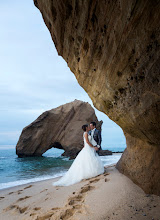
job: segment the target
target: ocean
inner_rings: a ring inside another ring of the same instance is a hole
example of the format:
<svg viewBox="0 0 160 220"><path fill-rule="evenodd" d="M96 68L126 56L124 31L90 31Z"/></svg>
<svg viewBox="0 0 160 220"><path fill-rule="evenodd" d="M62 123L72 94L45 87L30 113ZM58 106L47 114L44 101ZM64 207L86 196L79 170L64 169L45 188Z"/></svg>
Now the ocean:
<svg viewBox="0 0 160 220"><path fill-rule="evenodd" d="M24 184L53 178L61 176L65 174L65 173L69 168L73 162L75 160L70 160L66 157L62 157L61 155L64 151L63 150L55 149L51 149L46 152L42 157L34 157L18 158L16 154L15 148L5 148L1 147L0 150L0 190L3 189ZM123 153L114 153L113 155L107 156L101 156L101 159L104 165L110 165L117 162L120 158L122 154ZM124 150L124 148L119 148L115 149L108 149L115 152Z"/></svg>

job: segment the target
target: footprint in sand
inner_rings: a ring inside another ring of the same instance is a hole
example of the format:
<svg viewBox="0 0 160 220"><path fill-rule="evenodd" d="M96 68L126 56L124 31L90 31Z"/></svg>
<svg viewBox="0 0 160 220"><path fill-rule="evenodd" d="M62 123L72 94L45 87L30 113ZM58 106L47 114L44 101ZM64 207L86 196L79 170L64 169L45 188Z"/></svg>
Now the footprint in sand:
<svg viewBox="0 0 160 220"><path fill-rule="evenodd" d="M53 207L55 208L52 208L52 210L56 210L54 211L61 209L57 207Z"/></svg>
<svg viewBox="0 0 160 220"><path fill-rule="evenodd" d="M45 189L40 192L41 193L47 191L49 189Z"/></svg>
<svg viewBox="0 0 160 220"><path fill-rule="evenodd" d="M72 200L77 201L81 201L83 199L82 195L76 195L78 196L71 197L69 198L69 202Z"/></svg>
<svg viewBox="0 0 160 220"><path fill-rule="evenodd" d="M81 195L80 195L73 197L69 198L68 203L65 205L67 206L70 205L68 206L77 205L79 203L81 203L83 199L83 196Z"/></svg>
<svg viewBox="0 0 160 220"><path fill-rule="evenodd" d="M64 207L62 208L55 207L51 209L50 213L45 214L47 215L39 216L35 219L38 220L43 220L53 218L54 214L56 215L56 219L60 219L65 220L70 219L76 213L82 213L84 208L84 198L86 193L91 190L95 188L96 187L89 185L91 184L87 184L83 186L78 193L78 195L73 196L68 199L68 201ZM90 181L96 182L100 180L100 179L96 179ZM76 192L73 192L73 194L76 194Z"/></svg>
<svg viewBox="0 0 160 220"><path fill-rule="evenodd" d="M53 210L49 212L51 213L46 213L45 215L41 216L37 216L36 220L43 220L47 219L47 220L51 218L54 214L58 212L61 208L57 207L55 207L50 210ZM34 213L33 213L34 215L36 214ZM59 219L61 219L60 217ZM64 218L62 219L64 220ZM53 211L55 212L52 212ZM61 213L60 212L60 214L61 214Z"/></svg>
<svg viewBox="0 0 160 220"><path fill-rule="evenodd" d="M25 208L18 207L18 209L20 213L21 214L25 212L28 208L29 207L23 207Z"/></svg>
<svg viewBox="0 0 160 220"><path fill-rule="evenodd" d="M27 189L32 187L34 185L30 185L26 187L23 189Z"/></svg>
<svg viewBox="0 0 160 220"><path fill-rule="evenodd" d="M89 185L87 186L82 187L80 193L82 193L82 194L87 192L95 188L96 187L92 186Z"/></svg>
<svg viewBox="0 0 160 220"><path fill-rule="evenodd" d="M17 202L22 201L31 197L32 196L26 196L22 198L19 198L17 201Z"/></svg>
<svg viewBox="0 0 160 220"><path fill-rule="evenodd" d="M66 220L73 216L75 211L71 208L72 209L67 209L60 214L60 219Z"/></svg>
<svg viewBox="0 0 160 220"><path fill-rule="evenodd" d="M47 214L42 216L37 216L36 220L47 220L51 218L54 213L49 213L51 214Z"/></svg>
<svg viewBox="0 0 160 220"><path fill-rule="evenodd" d="M64 206L68 209L62 211L59 216L59 220L60 219L66 220L69 219L76 213L82 213L83 206L83 202L84 194L80 195L82 193L84 193L88 191L89 189L90 191L90 187L86 186L84 187L82 187L80 193L79 191L79 195L69 198L68 203ZM68 205L72 207L70 208L68 208Z"/></svg>
<svg viewBox="0 0 160 220"><path fill-rule="evenodd" d="M4 211L8 211L13 209L18 207L16 206L18 205L12 205L8 206L8 207L4 209Z"/></svg>
<svg viewBox="0 0 160 220"><path fill-rule="evenodd" d="M75 202L75 200L70 200L68 204L69 205L73 205Z"/></svg>
<svg viewBox="0 0 160 220"><path fill-rule="evenodd" d="M97 182L101 179L96 178L98 179L91 180L88 182L92 183Z"/></svg>
<svg viewBox="0 0 160 220"><path fill-rule="evenodd" d="M6 197L0 197L0 200L4 199Z"/></svg>
<svg viewBox="0 0 160 220"><path fill-rule="evenodd" d="M102 174L105 176L109 175L109 173L104 173L106 174Z"/></svg>
<svg viewBox="0 0 160 220"><path fill-rule="evenodd" d="M17 194L21 194L23 191L24 190L19 190L18 189Z"/></svg>
<svg viewBox="0 0 160 220"><path fill-rule="evenodd" d="M17 209L15 210L19 211L20 214L24 213L28 208L29 207L24 207L22 208L17 205L11 205L5 209L4 210L4 211L8 211L13 209Z"/></svg>
<svg viewBox="0 0 160 220"><path fill-rule="evenodd" d="M79 204L71 206L74 208L72 209L80 209L81 207L81 205L77 205Z"/></svg>
<svg viewBox="0 0 160 220"><path fill-rule="evenodd" d="M41 209L41 207L35 207L34 210L37 211Z"/></svg>
<svg viewBox="0 0 160 220"><path fill-rule="evenodd" d="M8 193L8 195L10 195L14 193L15 192L12 192Z"/></svg>
<svg viewBox="0 0 160 220"><path fill-rule="evenodd" d="M78 195L74 196L69 198L68 203L68 205L73 205L78 202L82 202L83 198L85 193L95 188L94 186L91 186L87 184L88 185L86 185L82 187L81 188L81 189Z"/></svg>
<svg viewBox="0 0 160 220"><path fill-rule="evenodd" d="M66 206L69 205L74 207L71 208L75 209L79 209L82 208L82 205L79 204L83 203L83 201L85 193L86 193L94 188L96 187L94 187L89 185L85 185L87 186L81 187L81 189L78 195L74 196L75 197L70 197L68 201L68 205L67 203Z"/></svg>

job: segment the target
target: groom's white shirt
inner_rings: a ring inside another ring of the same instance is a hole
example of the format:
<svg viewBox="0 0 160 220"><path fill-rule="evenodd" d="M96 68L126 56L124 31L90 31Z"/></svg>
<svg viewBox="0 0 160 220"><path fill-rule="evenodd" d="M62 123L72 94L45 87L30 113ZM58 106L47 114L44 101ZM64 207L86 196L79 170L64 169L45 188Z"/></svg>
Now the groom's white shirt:
<svg viewBox="0 0 160 220"><path fill-rule="evenodd" d="M93 139L94 132L96 128L95 128L91 131L91 135Z"/></svg>

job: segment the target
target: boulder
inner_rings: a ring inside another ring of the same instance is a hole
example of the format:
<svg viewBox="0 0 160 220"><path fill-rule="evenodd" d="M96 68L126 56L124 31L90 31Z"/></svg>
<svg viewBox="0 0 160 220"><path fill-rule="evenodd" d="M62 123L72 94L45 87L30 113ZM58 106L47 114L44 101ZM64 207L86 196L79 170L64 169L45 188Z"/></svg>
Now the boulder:
<svg viewBox="0 0 160 220"><path fill-rule="evenodd" d="M99 153L99 157L100 156L112 155L112 151L106 150L99 150L98 155Z"/></svg>
<svg viewBox="0 0 160 220"><path fill-rule="evenodd" d="M122 172L130 177L133 181L137 183L148 193L155 193L160 195L160 188L158 182L160 182L160 169L158 156L160 151L160 57L160 1L139 0L141 1L132 0L128 1L124 0L118 1L95 0L91 1L77 0L34 0L36 7L41 11L44 21L50 32L56 48L59 54L64 58L71 70L75 75L79 83L85 90L92 100L95 107L106 114L123 129L128 145L117 167ZM130 163L130 157L135 158L136 163ZM151 164L150 156L154 162ZM146 176L142 179L140 175ZM145 160L140 159L145 157Z"/></svg>
<svg viewBox="0 0 160 220"><path fill-rule="evenodd" d="M89 103L77 100L73 101L73 102L62 105L54 109L49 110L40 115L38 118L29 125L23 129L17 144L16 147L16 153L19 157L34 156L40 156L48 150L52 148L52 147L64 150L63 156L67 156L73 159L83 147L83 135L82 124L88 124L92 121L95 121L97 124L97 128L101 130L102 121L98 121L94 110Z"/></svg>

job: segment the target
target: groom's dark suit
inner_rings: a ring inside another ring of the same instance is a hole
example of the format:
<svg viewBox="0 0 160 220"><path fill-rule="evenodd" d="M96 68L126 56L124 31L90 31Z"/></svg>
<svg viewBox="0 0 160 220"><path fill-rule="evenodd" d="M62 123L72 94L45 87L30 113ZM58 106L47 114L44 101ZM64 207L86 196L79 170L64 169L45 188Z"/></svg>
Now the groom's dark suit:
<svg viewBox="0 0 160 220"><path fill-rule="evenodd" d="M96 129L95 129L93 134L93 138L96 142L98 146L99 144L100 147L98 151L97 152L98 154L100 149L101 150L101 140L102 142L101 131ZM92 134L92 130L88 132L90 136Z"/></svg>

